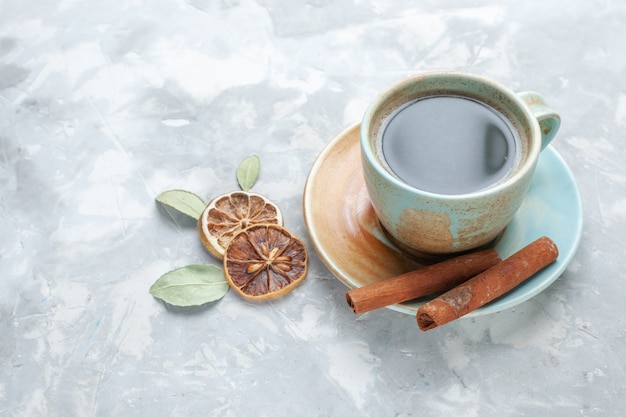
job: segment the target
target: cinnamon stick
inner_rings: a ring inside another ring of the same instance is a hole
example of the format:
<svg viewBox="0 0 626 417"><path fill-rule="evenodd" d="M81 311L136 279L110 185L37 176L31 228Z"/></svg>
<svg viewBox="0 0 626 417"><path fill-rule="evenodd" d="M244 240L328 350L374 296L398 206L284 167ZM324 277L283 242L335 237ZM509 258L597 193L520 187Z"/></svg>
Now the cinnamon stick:
<svg viewBox="0 0 626 417"><path fill-rule="evenodd" d="M425 304L420 307L417 313L417 323L420 329L424 331L429 330L447 323L464 315L493 300L514 288L557 259L558 255L558 249L555 243L547 237L541 237L520 250L503 261Z"/></svg>
<svg viewBox="0 0 626 417"><path fill-rule="evenodd" d="M350 290L346 293L346 299L348 304L353 310L356 315L379 308L447 290L496 264L502 260L499 255L493 248L459 256L373 284Z"/></svg>

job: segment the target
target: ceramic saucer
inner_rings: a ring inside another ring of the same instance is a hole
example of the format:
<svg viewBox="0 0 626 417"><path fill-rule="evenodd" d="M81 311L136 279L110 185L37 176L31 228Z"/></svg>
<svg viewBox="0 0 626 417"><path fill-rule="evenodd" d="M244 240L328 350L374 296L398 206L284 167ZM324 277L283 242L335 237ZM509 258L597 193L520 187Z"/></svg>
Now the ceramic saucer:
<svg viewBox="0 0 626 417"><path fill-rule="evenodd" d="M376 217L368 197L362 174L359 143L359 124L344 131L331 142L319 156L312 167L305 186L303 201L305 223L315 251L331 272L349 288L360 287L386 279L423 266L393 246L386 237ZM548 147L541 154L530 189L521 207L495 246L502 258L506 258L529 243L542 236L549 236L559 246L559 256L558 260L503 296L465 316L469 317L493 313L512 307L540 293L560 276L574 256L582 234L582 207L580 195L574 177L565 162L552 147ZM413 315L427 299L420 299L388 307L394 310Z"/></svg>

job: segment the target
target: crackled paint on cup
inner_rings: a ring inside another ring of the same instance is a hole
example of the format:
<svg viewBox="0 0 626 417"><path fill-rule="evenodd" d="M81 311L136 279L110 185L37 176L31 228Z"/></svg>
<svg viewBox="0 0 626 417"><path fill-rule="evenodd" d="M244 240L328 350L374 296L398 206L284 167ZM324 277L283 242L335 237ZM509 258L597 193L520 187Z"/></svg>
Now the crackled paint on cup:
<svg viewBox="0 0 626 417"><path fill-rule="evenodd" d="M443 256L478 248L493 242L509 223L520 206L530 183L540 152L552 140L560 125L560 118L545 102L539 94L533 92L515 93L498 83L474 74L449 71L440 71L421 74L400 81L381 94L370 106L364 116L361 126L361 148L365 182L375 211L390 240L400 248L418 256ZM387 169L377 143L383 137L379 133L389 115L405 104L421 98L450 95L464 97L484 103L496 110L507 119L519 137L520 147L517 151L521 159L512 173L504 180L484 190L467 194L453 195L436 194L414 188L400 180Z"/></svg>

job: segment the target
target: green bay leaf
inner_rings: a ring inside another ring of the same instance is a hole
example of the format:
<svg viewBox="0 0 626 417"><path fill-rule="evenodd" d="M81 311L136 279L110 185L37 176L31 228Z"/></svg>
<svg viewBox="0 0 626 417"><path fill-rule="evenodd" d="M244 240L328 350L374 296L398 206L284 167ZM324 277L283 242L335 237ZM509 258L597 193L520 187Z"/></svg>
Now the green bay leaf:
<svg viewBox="0 0 626 417"><path fill-rule="evenodd" d="M244 159L240 164L237 169L237 178L239 185L243 191L249 191L255 183L258 178L259 173L260 169L260 159L257 155L253 155Z"/></svg>
<svg viewBox="0 0 626 417"><path fill-rule="evenodd" d="M229 291L229 285L225 278L223 270L217 266L205 264L195 264L173 270L162 275L150 288L150 292L154 297L162 300L171 305L185 307L202 305L222 298Z"/></svg>
<svg viewBox="0 0 626 417"><path fill-rule="evenodd" d="M156 201L172 208L194 219L198 220L207 204L197 195L185 190L170 190L162 193L156 197Z"/></svg>

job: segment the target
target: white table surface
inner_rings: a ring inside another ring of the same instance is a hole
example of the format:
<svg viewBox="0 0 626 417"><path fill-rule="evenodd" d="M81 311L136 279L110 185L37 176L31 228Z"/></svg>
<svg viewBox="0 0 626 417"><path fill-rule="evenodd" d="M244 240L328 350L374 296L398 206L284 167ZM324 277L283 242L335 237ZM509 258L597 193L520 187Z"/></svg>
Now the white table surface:
<svg viewBox="0 0 626 417"><path fill-rule="evenodd" d="M122 0L116 2L0 0L0 353L0 416L510 416L623 416L626 412L626 163L626 2L458 1ZM413 317L386 309L355 316L344 300L346 288L328 271L312 249L303 220L302 195L305 179L315 158L339 132L358 121L375 94L404 76L436 68L470 71L495 79L517 91L538 90L562 116L563 124L553 145L576 176L584 207L584 230L579 250L564 274L546 290L530 300L501 313L457 321L430 332L420 332ZM149 294L149 286L164 272L193 263L219 264L200 244L193 221L170 215L153 200L162 191L180 187L208 199L237 188L234 172L239 161L252 153L261 156L261 175L253 190L273 199L284 211L286 226L306 241L311 256L307 280L289 295L269 303L250 304L231 291L220 301L197 309L169 309Z"/></svg>

